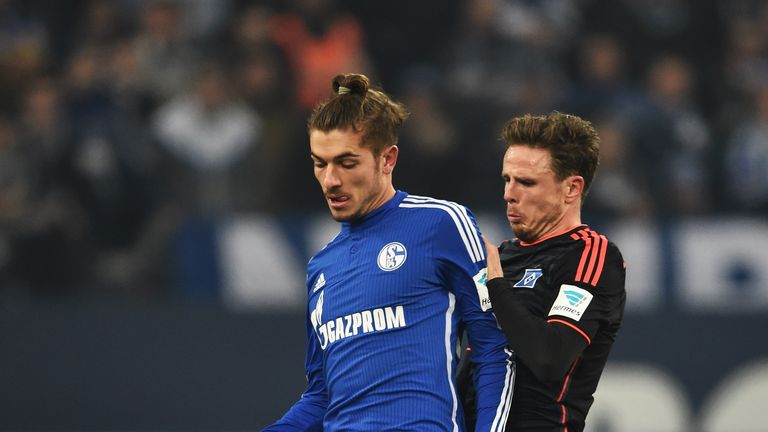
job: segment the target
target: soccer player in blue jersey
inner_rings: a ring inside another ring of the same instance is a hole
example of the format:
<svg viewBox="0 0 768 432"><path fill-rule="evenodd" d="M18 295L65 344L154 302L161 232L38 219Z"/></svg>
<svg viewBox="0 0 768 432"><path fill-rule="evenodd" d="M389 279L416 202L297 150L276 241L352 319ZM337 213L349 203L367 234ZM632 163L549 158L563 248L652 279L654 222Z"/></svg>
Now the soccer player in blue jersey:
<svg viewBox="0 0 768 432"><path fill-rule="evenodd" d="M301 398L280 420L265 431L464 431L464 417L455 387L460 327L466 328L475 363L473 381L478 393L474 429L478 431L504 431L510 406L515 368L504 337L491 313L486 286L486 267L484 243L471 211L456 203L411 195L393 188L392 177L398 156L397 131L408 115L406 109L382 92L369 87L369 80L361 74L338 75L333 81L334 96L316 106L308 122L311 155L315 173L333 218L341 223L341 232L309 261L307 275L308 304L306 373L309 383Z"/></svg>

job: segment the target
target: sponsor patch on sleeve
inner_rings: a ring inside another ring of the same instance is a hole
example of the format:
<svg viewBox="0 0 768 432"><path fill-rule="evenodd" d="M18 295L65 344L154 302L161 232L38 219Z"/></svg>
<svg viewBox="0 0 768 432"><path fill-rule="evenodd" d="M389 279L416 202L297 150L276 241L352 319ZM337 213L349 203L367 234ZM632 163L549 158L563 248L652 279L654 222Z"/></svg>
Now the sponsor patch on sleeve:
<svg viewBox="0 0 768 432"><path fill-rule="evenodd" d="M478 294L478 298L482 311L488 311L492 307L488 291L486 284L487 280L487 268L483 268L473 277Z"/></svg>
<svg viewBox="0 0 768 432"><path fill-rule="evenodd" d="M559 293L550 310L549 316L555 315L562 316L579 321L585 312L594 295L583 289L572 285L562 284Z"/></svg>

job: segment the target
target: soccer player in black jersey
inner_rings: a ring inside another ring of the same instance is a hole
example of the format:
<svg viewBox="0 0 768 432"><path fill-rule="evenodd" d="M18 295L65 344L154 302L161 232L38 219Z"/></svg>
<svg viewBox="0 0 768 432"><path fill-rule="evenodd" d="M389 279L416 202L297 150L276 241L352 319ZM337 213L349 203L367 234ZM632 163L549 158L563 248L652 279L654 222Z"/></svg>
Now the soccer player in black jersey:
<svg viewBox="0 0 768 432"><path fill-rule="evenodd" d="M599 139L592 125L579 117L555 112L545 116L527 115L511 119L505 126L502 136L508 146L503 161L504 198L507 204L507 217L516 238L502 243L499 249L487 242L488 260L488 287L493 310L517 358L517 372L506 431L542 431L575 432L582 431L599 380L622 320L625 301L625 263L617 246L582 222L580 208L598 165ZM465 403L472 403L471 388L462 392Z"/></svg>

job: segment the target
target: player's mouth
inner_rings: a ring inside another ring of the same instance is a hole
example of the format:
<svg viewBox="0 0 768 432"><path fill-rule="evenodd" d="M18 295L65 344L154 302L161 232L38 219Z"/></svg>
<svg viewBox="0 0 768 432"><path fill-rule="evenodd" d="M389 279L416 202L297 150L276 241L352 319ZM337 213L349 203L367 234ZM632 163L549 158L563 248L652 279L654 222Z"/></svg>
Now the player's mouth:
<svg viewBox="0 0 768 432"><path fill-rule="evenodd" d="M507 218L510 224L516 224L521 222L522 220L522 216L518 214L509 212L507 214Z"/></svg>
<svg viewBox="0 0 768 432"><path fill-rule="evenodd" d="M339 209L345 206L350 199L349 195L341 194L330 194L326 196L330 207L334 209Z"/></svg>

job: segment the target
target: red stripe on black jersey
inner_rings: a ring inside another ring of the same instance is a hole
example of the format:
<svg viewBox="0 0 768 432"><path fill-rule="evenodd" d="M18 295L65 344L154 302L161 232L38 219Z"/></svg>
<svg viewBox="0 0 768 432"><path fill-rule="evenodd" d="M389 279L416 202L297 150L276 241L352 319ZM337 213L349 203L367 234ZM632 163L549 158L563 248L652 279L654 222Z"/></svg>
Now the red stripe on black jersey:
<svg viewBox="0 0 768 432"><path fill-rule="evenodd" d="M608 241L606 237L588 229L578 231L578 237L575 232L571 237L576 240L580 238L585 242L584 248L576 271L575 280L578 282L583 282L596 286L602 273L607 252Z"/></svg>
<svg viewBox="0 0 768 432"><path fill-rule="evenodd" d="M570 327L575 330L583 336L586 340L588 344L591 344L591 340L587 334L579 328L576 326L566 321L558 319L550 319L546 322L551 323L555 322L563 324Z"/></svg>
<svg viewBox="0 0 768 432"><path fill-rule="evenodd" d="M578 358L571 366L566 376L562 387L557 399L556 400L560 405L562 413L561 424L564 426L563 431L566 432L568 430L566 425L567 417L567 410L563 399L568 388L571 378L571 376L578 362Z"/></svg>
<svg viewBox="0 0 768 432"><path fill-rule="evenodd" d="M586 261L591 249L592 243L592 239L586 233L587 230L580 230L578 233L581 239L585 240L585 245L582 254L581 258L578 265L576 274L575 279L577 281L581 280L582 275Z"/></svg>
<svg viewBox="0 0 768 432"><path fill-rule="evenodd" d="M608 241L606 237L600 234L600 238L602 239L599 257L598 265L596 269L595 273L591 281L591 285L596 286L602 273L607 252L607 247Z"/></svg>
<svg viewBox="0 0 768 432"><path fill-rule="evenodd" d="M567 416L566 409L565 404L561 405L562 413L561 424L565 424ZM563 428L563 432L567 432L568 431L567 426L564 426Z"/></svg>
<svg viewBox="0 0 768 432"><path fill-rule="evenodd" d="M601 240L599 236L593 231L590 230L586 233L594 240L593 246L591 250L588 266L583 276L583 279L578 280L582 282L588 283L591 275L596 265L597 259L599 252Z"/></svg>

